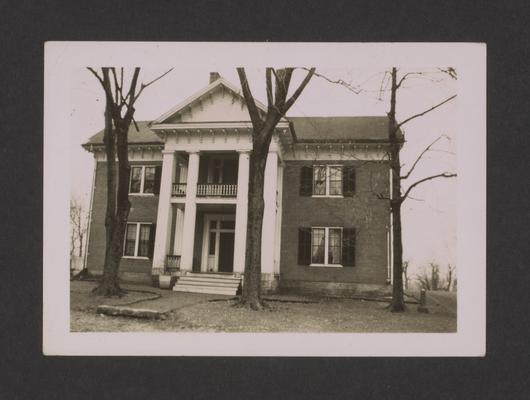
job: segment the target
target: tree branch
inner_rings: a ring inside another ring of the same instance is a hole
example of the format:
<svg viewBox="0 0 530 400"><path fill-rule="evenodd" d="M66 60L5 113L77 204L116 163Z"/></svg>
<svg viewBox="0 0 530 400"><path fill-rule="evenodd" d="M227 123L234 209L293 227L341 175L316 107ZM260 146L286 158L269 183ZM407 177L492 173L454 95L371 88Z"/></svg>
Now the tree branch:
<svg viewBox="0 0 530 400"><path fill-rule="evenodd" d="M322 78L330 83L337 84L341 85L345 87L356 94L360 94L364 90L358 86L351 85L351 84L341 79L333 80L322 74L315 72L313 72L314 75L320 78ZM307 71L311 71L307 68L302 68Z"/></svg>
<svg viewBox="0 0 530 400"><path fill-rule="evenodd" d="M447 137L446 135L441 135L430 144L422 151L413 164L410 169L405 175L400 177L401 180L407 179L413 171L416 166L426 152L430 150L432 146L444 137L448 138Z"/></svg>
<svg viewBox="0 0 530 400"><path fill-rule="evenodd" d="M87 67L88 70L96 77L103 87L104 87L104 85L103 78L99 76L97 72L92 68L91 67Z"/></svg>
<svg viewBox="0 0 530 400"><path fill-rule="evenodd" d="M251 92L250 88L245 71L243 67L236 68L240 81L244 97L254 129L256 134L260 129L262 125L262 121L259 114L256 104Z"/></svg>
<svg viewBox="0 0 530 400"><path fill-rule="evenodd" d="M266 67L266 88L268 107L269 109L273 107L274 103L272 91L272 68L268 67L267 69Z"/></svg>
<svg viewBox="0 0 530 400"><path fill-rule="evenodd" d="M455 177L458 175L455 173L449 173L445 172L443 173L427 177L420 180L414 183L409 187L401 198L402 201L406 199L412 189L420 184L433 179L440 178L448 178Z"/></svg>
<svg viewBox="0 0 530 400"><path fill-rule="evenodd" d="M175 68L172 67L164 73L152 80L147 83L142 83L139 91L137 95L134 96L134 100L131 105L135 105L133 104L143 91L145 89L168 74Z"/></svg>
<svg viewBox="0 0 530 400"><path fill-rule="evenodd" d="M457 95L455 94L434 106L420 113L414 115L406 119L400 123L396 126L396 132L405 124L416 118L420 117L436 109L446 103L454 99Z"/></svg>
<svg viewBox="0 0 530 400"><path fill-rule="evenodd" d="M293 94L290 99L286 101L284 109L282 110L282 114L285 115L290 108L298 98L309 82L314 74L316 69L314 67L310 69L310 70L300 85Z"/></svg>

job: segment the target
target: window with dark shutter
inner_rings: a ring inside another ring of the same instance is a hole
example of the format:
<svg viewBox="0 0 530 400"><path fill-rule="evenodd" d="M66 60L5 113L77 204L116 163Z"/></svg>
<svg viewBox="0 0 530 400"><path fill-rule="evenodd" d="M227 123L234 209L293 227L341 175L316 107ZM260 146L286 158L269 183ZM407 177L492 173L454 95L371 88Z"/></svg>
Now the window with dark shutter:
<svg viewBox="0 0 530 400"><path fill-rule="evenodd" d="M157 166L155 167L154 180L154 184L153 193L157 195L160 193L161 176L162 172L162 166Z"/></svg>
<svg viewBox="0 0 530 400"><path fill-rule="evenodd" d="M351 267L355 266L355 228L343 228L342 247L342 265L345 267Z"/></svg>
<svg viewBox="0 0 530 400"><path fill-rule="evenodd" d="M303 196L311 196L312 194L313 169L312 167L308 166L303 166L300 170L300 195Z"/></svg>
<svg viewBox="0 0 530 400"><path fill-rule="evenodd" d="M355 168L350 166L345 166L343 169L343 196L347 197L351 197L353 196L355 192L356 180Z"/></svg>
<svg viewBox="0 0 530 400"><path fill-rule="evenodd" d="M298 265L310 265L311 261L311 228L299 228L298 233Z"/></svg>
<svg viewBox="0 0 530 400"><path fill-rule="evenodd" d="M156 224L151 224L150 226L149 239L148 258L152 259L153 257L155 240L156 232Z"/></svg>

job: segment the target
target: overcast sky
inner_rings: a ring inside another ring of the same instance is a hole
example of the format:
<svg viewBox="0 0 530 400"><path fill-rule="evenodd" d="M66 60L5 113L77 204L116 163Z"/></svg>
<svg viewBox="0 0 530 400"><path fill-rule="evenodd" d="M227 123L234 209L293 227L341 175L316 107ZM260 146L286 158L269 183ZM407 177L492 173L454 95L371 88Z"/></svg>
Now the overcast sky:
<svg viewBox="0 0 530 400"><path fill-rule="evenodd" d="M449 263L456 264L456 193L457 178L433 180L420 186L411 193L415 200L409 199L403 205L403 224L404 260L409 260L413 270L432 261L439 263L444 268ZM358 95L339 85L329 83L321 78L314 77L287 116L384 116L389 109L388 92L384 92L379 100L379 91L387 64L368 69L357 69L353 68L317 69L321 73L333 79L340 79L362 87L365 91ZM85 69L78 68L70 76L70 124L71 128L70 159L73 172L71 186L73 195L84 199L88 204L94 163L92 155L81 148L81 144L87 141L90 136L103 128L103 92L95 78ZM413 182L422 177L447 171L456 172L457 161L455 120L458 98L436 110L405 125L406 143L400 156L406 172L421 151L440 135L447 135L451 140L444 139L437 143L433 152L429 152L420 163L409 180ZM239 88L239 82L235 68L214 68L195 66L188 68L177 67L168 75L144 91L136 106L135 119L152 121L208 84L209 72L215 70ZM398 120L402 120L412 115L423 111L456 93L457 86L455 81L440 74L428 74L429 79L420 76L406 82L398 94L397 105ZM265 103L264 69L248 68L247 74L255 97ZM151 80L167 69L142 69L141 77L144 82ZM302 79L304 71L296 71L293 87ZM432 68L420 67L413 71L436 71Z"/></svg>

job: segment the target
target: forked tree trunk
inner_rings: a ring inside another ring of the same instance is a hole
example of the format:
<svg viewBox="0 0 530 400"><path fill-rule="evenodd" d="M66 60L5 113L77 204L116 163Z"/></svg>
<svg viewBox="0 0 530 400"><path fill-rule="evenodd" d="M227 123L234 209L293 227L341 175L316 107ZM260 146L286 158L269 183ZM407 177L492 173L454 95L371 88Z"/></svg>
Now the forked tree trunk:
<svg viewBox="0 0 530 400"><path fill-rule="evenodd" d="M252 139L252 150L249 161L248 222L246 240L246 253L243 291L240 303L255 310L263 308L261 296L261 245L264 208L264 180L267 157L270 144L276 125L300 95L313 75L315 69L312 68L288 101L287 96L291 79L294 68L283 69L275 71L271 68L266 68L266 86L268 107L266 115L262 118L253 98L246 76L244 68L237 68L245 100L253 126ZM272 78L273 74L276 83L273 95Z"/></svg>
<svg viewBox="0 0 530 400"><path fill-rule="evenodd" d="M116 154L112 145L106 146L107 150L107 206L105 228L106 226L106 245L104 273L98 287L93 291L97 294L107 296L120 296L122 291L119 285L119 271L120 263L123 252L123 244L130 207L128 196L128 191L130 172L130 168L127 155L128 151L127 138L128 125L116 125L115 130L111 128L105 130L104 139L112 144L117 136L118 173L116 177ZM106 123L107 125L107 117L109 113L105 112ZM116 196L116 180L118 185Z"/></svg>

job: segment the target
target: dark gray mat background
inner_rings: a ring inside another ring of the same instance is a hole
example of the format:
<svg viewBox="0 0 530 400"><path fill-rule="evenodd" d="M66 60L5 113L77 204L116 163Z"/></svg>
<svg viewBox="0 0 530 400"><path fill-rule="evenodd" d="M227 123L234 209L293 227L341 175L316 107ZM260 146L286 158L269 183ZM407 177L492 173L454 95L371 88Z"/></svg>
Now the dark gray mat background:
<svg viewBox="0 0 530 400"><path fill-rule="evenodd" d="M266 2L98 1L77 2L45 1L21 1L0 3L0 41L2 49L0 125L2 171L0 175L1 217L1 304L0 399L59 399L262 398L273 399L310 398L515 399L528 397L530 311L529 306L529 177L530 129L528 18L530 10L525 2L389 2L303 1ZM427 41L488 42L488 261L487 358L403 358L296 359L288 358L192 358L42 357L42 179L43 45L46 40L205 41L383 41Z"/></svg>

